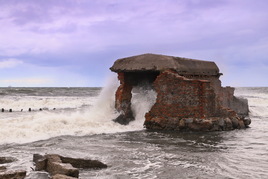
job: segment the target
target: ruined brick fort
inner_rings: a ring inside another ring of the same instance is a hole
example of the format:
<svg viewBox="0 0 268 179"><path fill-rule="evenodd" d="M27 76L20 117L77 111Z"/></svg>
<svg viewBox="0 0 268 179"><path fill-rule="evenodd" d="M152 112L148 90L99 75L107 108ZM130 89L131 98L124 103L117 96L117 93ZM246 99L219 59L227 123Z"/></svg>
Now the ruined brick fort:
<svg viewBox="0 0 268 179"><path fill-rule="evenodd" d="M131 108L132 88L141 84L145 81L151 85L157 94L156 102L152 107L145 115L145 119L144 126L148 129L166 130L191 131L213 131L239 129L247 127L251 122L248 117L248 105L247 100L238 98L234 96L234 88L230 87L222 87L219 77L222 75L214 62L177 57L153 54L145 54L116 60L110 69L118 74L120 85L116 92L115 108L120 114L115 121L123 124L127 124L134 119Z"/></svg>

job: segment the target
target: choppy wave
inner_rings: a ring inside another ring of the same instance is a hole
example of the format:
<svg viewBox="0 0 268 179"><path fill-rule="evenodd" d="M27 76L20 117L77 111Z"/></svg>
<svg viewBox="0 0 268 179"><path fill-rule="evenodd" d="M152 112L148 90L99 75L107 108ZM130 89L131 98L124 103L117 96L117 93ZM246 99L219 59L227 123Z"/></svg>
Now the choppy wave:
<svg viewBox="0 0 268 179"><path fill-rule="evenodd" d="M107 82L106 87L102 89L98 97L95 88L92 96L70 96L66 95L56 96L5 96L0 99L0 104L8 109L11 108L16 112L10 113L0 113L0 139L1 143L23 143L46 139L62 135L86 135L108 133L113 133L130 131L143 130L144 116L146 112L150 110L151 106L155 103L156 93L150 88L142 89L139 87L133 89L132 100L132 109L136 120L125 126L121 125L112 121L114 119L118 116L118 113L114 110L115 92L118 86L118 80L114 77ZM250 111L250 115L256 117L268 117L268 93L266 93L267 88L260 89L244 88L238 88L235 95L247 98L249 102ZM57 110L48 110L37 112L26 112L30 107L36 110L40 108L44 108L48 109L57 108ZM20 112L23 108L25 112ZM71 108L74 110L67 110Z"/></svg>
<svg viewBox="0 0 268 179"><path fill-rule="evenodd" d="M268 116L268 88L264 88L264 87L262 88L237 88L235 94L240 97L242 97L248 99L250 114L255 117L263 117L267 118Z"/></svg>
<svg viewBox="0 0 268 179"><path fill-rule="evenodd" d="M112 133L139 130L143 130L144 115L152 106L155 94L153 90L146 90L145 93L137 93L133 94L133 107L136 120L125 126L119 124L112 121L112 119L116 118L118 115L114 108L115 95L114 95L118 85L117 79L113 77L103 89L98 97L94 96L88 97L44 97L40 98L38 97L8 98L3 98L0 102L3 105L9 106L17 110L22 109L26 106L30 106L33 108L46 107L51 109L51 107L60 108L77 108L87 104L87 108L83 110L78 110L80 109L70 111L66 110L62 111L57 111L25 112L1 113L6 116L0 121L1 130L0 133L0 139L1 143L23 143L46 139L57 136L64 135L85 135L107 133Z"/></svg>
<svg viewBox="0 0 268 179"><path fill-rule="evenodd" d="M55 108L59 109L74 108L80 108L83 106L89 106L93 105L95 100L96 100L96 97L67 97L49 96L45 97L25 96L23 97L19 96L20 97L12 96L12 97L9 96L0 98L1 110L2 108L6 110L12 109L13 112L27 111L30 108L36 111L40 109L50 110Z"/></svg>
<svg viewBox="0 0 268 179"><path fill-rule="evenodd" d="M131 123L132 125L133 123L137 125L143 124L145 119L144 118L145 114L149 111L156 100L156 92L149 86L137 86L139 87L135 87L132 91L132 101L131 99L132 110L134 114L135 119L136 120Z"/></svg>
<svg viewBox="0 0 268 179"><path fill-rule="evenodd" d="M155 92L149 88L141 91L140 88L134 88L132 95L132 107L136 120L125 126L112 122L112 119L118 115L114 109L114 94L118 84L116 79L112 79L102 91L99 96L94 95L88 99L85 95L85 102L92 104L82 109L46 111L29 113L29 112L0 113L0 144L13 142L18 143L27 143L19 145L15 144L0 145L2 156L10 156L20 159L11 164L14 169L26 167L29 173L32 166L32 153L55 153L77 157L98 159L110 165L106 170L82 170L79 178L174 178L178 177L184 178L267 178L268 163L267 159L268 119L267 113L268 103L268 88L238 88L236 92L237 96L248 98L252 122L251 127L244 130L236 130L225 132L201 133L148 132L143 130L144 114L150 109L156 98ZM81 99L76 99L71 96L70 103L73 99L79 107L83 103ZM67 96L57 97L58 104ZM105 135L90 135L103 133ZM37 141L30 143L25 142Z"/></svg>

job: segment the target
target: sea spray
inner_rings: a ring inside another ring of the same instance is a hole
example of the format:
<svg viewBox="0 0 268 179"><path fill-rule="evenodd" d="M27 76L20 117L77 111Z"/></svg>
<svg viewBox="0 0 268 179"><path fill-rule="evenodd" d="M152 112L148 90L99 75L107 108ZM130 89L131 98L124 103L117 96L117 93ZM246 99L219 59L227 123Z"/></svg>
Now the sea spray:
<svg viewBox="0 0 268 179"><path fill-rule="evenodd" d="M235 91L235 95L239 97L245 98L247 99L249 104L250 116L252 117L261 116L267 118L268 118L268 88L236 88Z"/></svg>
<svg viewBox="0 0 268 179"><path fill-rule="evenodd" d="M118 86L118 81L114 75L107 83L98 96L94 95L85 98L95 99L90 103L93 105L88 105L86 109L80 109L78 108L74 110L54 110L30 112L1 113L0 128L0 144L7 143L24 143L48 139L54 137L65 135L74 135L79 136L106 133L112 133L142 130L143 128L143 120L141 116L142 110L136 110L137 118L138 120L126 126L111 121L119 115L114 108L115 92ZM68 108L69 100L65 101L66 96L61 97L57 96L57 104L63 103L61 105ZM82 103L78 106L84 105L84 96L73 98L76 103ZM144 101L141 99L135 102L136 98L134 94L133 103L134 105L140 103L139 105L143 105ZM51 108L54 106L49 106L47 107ZM36 98L37 101L41 99Z"/></svg>
<svg viewBox="0 0 268 179"><path fill-rule="evenodd" d="M132 93L131 107L135 118L135 121L131 122L130 125L138 125L136 126L143 125L143 124L145 120L145 114L150 110L154 103L155 103L157 94L156 93L149 84L143 84L133 88Z"/></svg>
<svg viewBox="0 0 268 179"><path fill-rule="evenodd" d="M5 113L1 115L0 128L1 126L0 135L0 143L9 143L13 142L18 143L22 143L45 139L62 135L83 135L99 133L112 132L114 123L111 120L115 114L109 107L114 99L110 97L107 92L116 90L115 84L113 85L115 80L110 80L110 81L97 98L94 96L90 96L89 99L93 99L91 108L88 104L88 109L78 110L80 109L72 110L59 110L53 111L31 112L20 112L9 114ZM56 96L54 97L50 97L60 105L56 107L67 109L74 104L80 106L84 104L84 99L89 97L71 97L66 100L66 96ZM45 100L41 97L34 97L30 103L34 106L35 102L40 104L40 101L47 101L47 97ZM17 96L11 104L16 106ZM21 105L21 101L26 101L22 98L18 101ZM50 104L48 108L55 107Z"/></svg>
<svg viewBox="0 0 268 179"><path fill-rule="evenodd" d="M89 111L88 116L103 121L109 121L114 118L116 118L119 114L116 112L115 107L115 94L117 87L118 89L119 83L117 79L116 79L115 75L111 75L106 81L105 86L101 91L100 94L90 110Z"/></svg>
<svg viewBox="0 0 268 179"><path fill-rule="evenodd" d="M98 135L93 135L82 137L75 137L69 136L59 137L27 144L15 145L0 145L1 156L11 156L17 158L18 161L8 164L7 167L14 170L23 169L27 169L29 176L25 178L31 178L32 174L38 173L29 170L34 167L32 161L32 154L37 153L41 154L50 153L55 153L80 158L89 158L103 161L109 165L108 169L98 171L90 170L82 170L79 174L80 178L173 178L177 176L181 178L195 178L198 176L203 176L201 178L241 178L268 178L267 171L268 162L267 157L268 122L259 109L259 105L268 108L267 93L263 94L263 88L253 92L250 88L244 88L241 97L249 98L250 111L254 107L260 115L252 118L252 123L250 128L243 130L236 130L225 132L202 133L198 132L183 133L177 132L173 133L151 132L126 132L118 134ZM62 112L62 118L51 118L52 112L45 111L28 113L0 113L0 135L5 127L3 127L4 119L6 115L10 116L20 114L26 118L26 114L32 116L36 114L32 119L34 125L39 125L40 130L47 131L46 126L38 124L39 119L47 117L53 121L58 122L65 131L66 126L70 126L70 133L78 132L79 125L74 121L88 121L94 124L98 124L95 120L88 117L79 111L75 112ZM115 131L139 130L143 127L136 127L132 124L125 126L103 121L100 127L96 127L97 134L106 129L106 132ZM36 140L41 139L41 132L32 132L33 128L30 123L30 118L27 117L25 130L32 135L26 135L32 137L36 134ZM17 120L12 123L13 127L4 139L6 141L15 135L13 133L20 131L14 125L18 124L22 121ZM89 134L94 130L88 125L80 128ZM100 89L93 97L97 99L92 104L96 104L99 98ZM69 120L74 122L74 126L65 123ZM22 132L18 139L23 139ZM14 116L13 120L20 119ZM135 98L133 90L133 100ZM79 103L80 99L75 99ZM89 109L94 109L92 105ZM112 120L107 117L107 121ZM113 93L110 97L114 97ZM57 109L54 113L58 113ZM85 113L89 113L87 109ZM91 88L86 89L91 91Z"/></svg>

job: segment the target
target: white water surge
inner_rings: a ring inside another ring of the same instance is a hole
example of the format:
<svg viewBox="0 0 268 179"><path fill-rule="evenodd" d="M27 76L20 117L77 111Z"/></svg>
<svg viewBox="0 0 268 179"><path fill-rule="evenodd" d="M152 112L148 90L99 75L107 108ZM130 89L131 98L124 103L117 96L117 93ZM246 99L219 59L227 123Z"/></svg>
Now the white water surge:
<svg viewBox="0 0 268 179"><path fill-rule="evenodd" d="M150 110L154 103L155 103L157 94L156 93L148 84L145 84L141 86L134 87L132 91L132 96L131 105L133 113L134 113L135 121L134 121L129 124L134 125L140 125L141 123L143 124L145 119L144 117L146 113Z"/></svg>
<svg viewBox="0 0 268 179"><path fill-rule="evenodd" d="M235 91L236 95L242 97L247 98L251 115L252 116L256 117L257 116L261 116L267 118L268 118L268 89L263 87L264 88L251 88L250 90L247 88L237 88Z"/></svg>
<svg viewBox="0 0 268 179"><path fill-rule="evenodd" d="M212 133L200 132L160 132L143 130L144 114L149 110L155 99L155 92L149 89L141 90L135 87L132 92L132 107L136 120L125 126L112 122L112 119L118 115L114 109L114 93L118 85L117 80L113 78L104 90L90 88L82 89L19 89L12 92L8 89L0 88L0 101L6 98L21 100L28 98L33 98L43 100L48 96L52 100L56 99L56 105L68 107L63 109L32 112L0 112L0 149L2 157L16 157L18 161L0 165L12 170L22 169L27 170L29 175L26 179L40 179L36 172L32 171L33 166L32 159L33 154L37 153L41 154L54 153L71 157L95 159L102 161L109 166L106 170L80 170L79 178L83 179L132 178L200 178L204 179L247 178L268 178L268 149L268 117L267 113L268 105L268 88L236 88L236 95L248 99L249 103L250 115L252 121L250 128L230 131L216 131ZM28 90L33 91L30 95L21 93ZM72 109L68 108L75 103L78 108ZM29 142L47 138L43 141ZM7 107L0 103L0 108ZM52 95L48 95L48 91L52 91ZM13 142L25 144L9 144ZM11 102L16 105L16 100ZM55 106L46 105L50 108ZM71 100L62 100L67 98ZM85 103L90 105L83 105Z"/></svg>
<svg viewBox="0 0 268 179"><path fill-rule="evenodd" d="M55 106L62 109L67 109L67 110L53 110L33 112L19 112L7 113L9 112L0 113L1 117L0 124L0 143L25 143L34 141L47 139L53 137L64 135L78 135L78 136L95 134L124 132L128 131L143 130L144 115L151 107L154 102L155 94L152 90L146 90L142 93L133 93L133 109L136 120L126 126L113 122L112 119L115 119L118 115L114 108L115 92L118 86L117 79L114 77L109 80L105 88L103 88L99 96L79 97L69 97L63 96L49 97L49 99L46 97L15 97L9 96L7 101L7 97L1 99L3 104L4 101L11 106L18 107L14 109L19 109L27 103L30 106L38 107L46 104L45 107L50 109ZM86 109L80 110L79 108L84 105L87 105ZM69 108L76 108L76 110L68 110ZM32 99L27 102L27 98Z"/></svg>

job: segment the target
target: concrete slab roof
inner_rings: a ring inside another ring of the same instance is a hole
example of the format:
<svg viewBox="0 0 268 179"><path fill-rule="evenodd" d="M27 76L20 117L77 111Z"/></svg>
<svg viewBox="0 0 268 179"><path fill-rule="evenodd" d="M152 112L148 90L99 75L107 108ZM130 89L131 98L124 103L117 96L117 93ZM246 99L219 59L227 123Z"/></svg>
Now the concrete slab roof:
<svg viewBox="0 0 268 179"><path fill-rule="evenodd" d="M154 54L144 54L140 55L123 58L116 60L110 70L114 72L135 72L158 71L163 71L169 69L176 70L179 74L200 75L220 75L219 70L219 69L215 63L216 62L208 61L198 60L186 58L170 56Z"/></svg>

